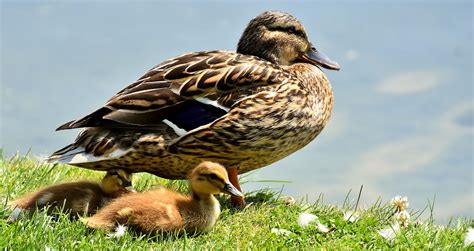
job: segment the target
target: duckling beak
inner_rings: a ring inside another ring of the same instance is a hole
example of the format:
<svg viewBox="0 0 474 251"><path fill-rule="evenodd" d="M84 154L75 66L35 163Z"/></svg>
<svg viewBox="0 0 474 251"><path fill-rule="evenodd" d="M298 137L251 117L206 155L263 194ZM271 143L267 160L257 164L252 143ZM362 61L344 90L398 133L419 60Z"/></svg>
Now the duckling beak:
<svg viewBox="0 0 474 251"><path fill-rule="evenodd" d="M244 197L244 195L236 188L230 183L226 183L223 188L223 192L237 197Z"/></svg>
<svg viewBox="0 0 474 251"><path fill-rule="evenodd" d="M132 182L127 180L125 180L123 184L123 188L124 186L126 190L133 192L135 192L134 188L133 190Z"/></svg>
<svg viewBox="0 0 474 251"><path fill-rule="evenodd" d="M311 47L307 52L300 55L300 59L305 62L315 65L318 65L324 68L332 70L340 70L340 67L338 63L332 60L324 54L323 53L318 51L314 46L311 46Z"/></svg>

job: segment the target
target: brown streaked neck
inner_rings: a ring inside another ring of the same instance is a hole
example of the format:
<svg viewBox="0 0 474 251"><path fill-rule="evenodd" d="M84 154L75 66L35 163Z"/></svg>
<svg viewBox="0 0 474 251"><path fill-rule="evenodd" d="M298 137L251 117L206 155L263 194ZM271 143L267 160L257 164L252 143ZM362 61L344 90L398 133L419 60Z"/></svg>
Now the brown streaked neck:
<svg viewBox="0 0 474 251"><path fill-rule="evenodd" d="M296 63L289 66L282 67L290 72L299 79L299 83L307 88L313 88L317 86L324 89L327 89L332 92L332 87L331 89L330 83L323 71L319 67L306 63Z"/></svg>

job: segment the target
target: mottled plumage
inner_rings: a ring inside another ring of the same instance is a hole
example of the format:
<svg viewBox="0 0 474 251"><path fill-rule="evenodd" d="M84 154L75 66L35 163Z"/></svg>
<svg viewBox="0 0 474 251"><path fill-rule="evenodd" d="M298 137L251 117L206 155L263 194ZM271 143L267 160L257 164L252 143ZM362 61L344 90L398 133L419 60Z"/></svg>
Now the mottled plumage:
<svg viewBox="0 0 474 251"><path fill-rule="evenodd" d="M280 12L265 12L251 21L240 39L237 52L221 51L209 51L189 53L163 62L150 70L136 81L115 95L101 108L83 118L66 123L57 129L84 128L74 143L54 153L49 160L64 162L89 169L106 170L113 168L122 168L132 172L149 172L165 178L182 179L197 164L203 160L215 161L229 168L236 168L239 174L268 165L298 150L313 140L321 131L329 119L333 105L333 97L330 84L324 73L315 65L338 70L339 66L314 48L308 40L303 25L295 18L288 14Z"/></svg>

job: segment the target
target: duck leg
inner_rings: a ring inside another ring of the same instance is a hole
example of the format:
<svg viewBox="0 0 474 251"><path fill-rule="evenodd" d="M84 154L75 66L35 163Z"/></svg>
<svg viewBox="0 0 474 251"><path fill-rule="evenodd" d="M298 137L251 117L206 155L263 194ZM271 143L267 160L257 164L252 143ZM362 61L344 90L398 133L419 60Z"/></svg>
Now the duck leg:
<svg viewBox="0 0 474 251"><path fill-rule="evenodd" d="M237 168L233 167L234 168L227 168L227 170L229 178L230 183L241 192L242 192L242 190L239 183L238 176L238 172ZM244 197L231 196L231 205L236 208L244 208L246 204L245 199Z"/></svg>

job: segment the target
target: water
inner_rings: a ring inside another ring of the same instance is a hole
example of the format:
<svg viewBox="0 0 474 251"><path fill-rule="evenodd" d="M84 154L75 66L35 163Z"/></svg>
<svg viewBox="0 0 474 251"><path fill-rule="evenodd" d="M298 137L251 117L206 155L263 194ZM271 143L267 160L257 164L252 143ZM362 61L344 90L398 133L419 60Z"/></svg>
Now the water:
<svg viewBox="0 0 474 251"><path fill-rule="evenodd" d="M254 180L265 179L287 180L292 182L284 185L283 193L313 200L323 193L326 202L341 204L349 190L357 191L363 183L362 203L370 206L380 195L385 201L398 194L408 196L412 209L419 210L436 196L435 215L439 221L445 221L452 216L473 217L473 125L474 117L472 61L473 28L472 2L382 2L294 3L276 2L271 4L257 3L182 2L178 3L152 2L113 4L107 1L82 3L1 2L1 127L0 144L9 156L17 151L23 154L30 150L35 155L44 156L71 142L78 131L53 132L58 125L86 114L101 106L108 98L156 64L168 58L190 51L221 49L234 50L243 29L250 19L267 9L283 10L293 14L305 24L310 38L317 48L342 65L341 72L327 71L335 92L335 109L329 125L317 139L302 150L277 163L253 173L249 178ZM250 190L267 187L281 188L283 183L246 183L243 188Z"/></svg>

